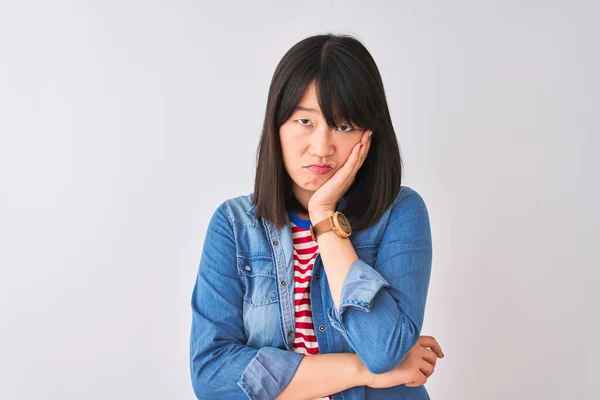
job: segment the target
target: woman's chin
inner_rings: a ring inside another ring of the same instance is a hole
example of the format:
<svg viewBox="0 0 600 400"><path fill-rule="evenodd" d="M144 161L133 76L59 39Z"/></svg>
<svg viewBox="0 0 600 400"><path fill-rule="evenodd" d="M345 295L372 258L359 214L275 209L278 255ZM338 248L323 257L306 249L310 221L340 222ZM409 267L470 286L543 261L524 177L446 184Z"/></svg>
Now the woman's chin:
<svg viewBox="0 0 600 400"><path fill-rule="evenodd" d="M306 183L302 186L301 186L303 190L310 191L315 191L321 187L327 180L328 179L318 179L318 178L314 180Z"/></svg>

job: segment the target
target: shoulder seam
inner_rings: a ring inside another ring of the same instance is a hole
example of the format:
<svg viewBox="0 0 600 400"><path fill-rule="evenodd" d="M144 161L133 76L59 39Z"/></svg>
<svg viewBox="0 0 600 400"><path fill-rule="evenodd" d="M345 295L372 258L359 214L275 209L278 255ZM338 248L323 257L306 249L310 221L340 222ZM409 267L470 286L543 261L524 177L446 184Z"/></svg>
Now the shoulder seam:
<svg viewBox="0 0 600 400"><path fill-rule="evenodd" d="M232 230L233 232L233 221L231 215L231 211L228 204L227 205L228 200L226 200L220 205L225 209L225 213L229 223Z"/></svg>
<svg viewBox="0 0 600 400"><path fill-rule="evenodd" d="M401 201L411 196L413 196L417 193L415 190L408 186L403 186L404 188L408 189L406 194L402 193L403 191L401 186L401 188L399 192L399 194L396 198L393 205L394 207L398 205Z"/></svg>

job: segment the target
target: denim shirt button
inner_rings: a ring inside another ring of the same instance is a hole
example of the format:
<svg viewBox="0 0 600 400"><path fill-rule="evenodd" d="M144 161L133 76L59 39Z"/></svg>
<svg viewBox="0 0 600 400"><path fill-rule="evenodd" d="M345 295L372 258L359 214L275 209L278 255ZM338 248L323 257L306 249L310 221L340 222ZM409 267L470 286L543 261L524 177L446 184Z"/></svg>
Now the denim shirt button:
<svg viewBox="0 0 600 400"><path fill-rule="evenodd" d="M318 279L320 278L320 274L318 272L316 275L315 273L315 278Z"/></svg>
<svg viewBox="0 0 600 400"><path fill-rule="evenodd" d="M287 336L290 337L292 336L293 332L294 331L290 330L288 331L287 332Z"/></svg>
<svg viewBox="0 0 600 400"><path fill-rule="evenodd" d="M282 286L286 286L287 284L288 283L284 280L283 280L280 282Z"/></svg>
<svg viewBox="0 0 600 400"><path fill-rule="evenodd" d="M275 246L276 246L280 243L276 240L275 240L271 243Z"/></svg>
<svg viewBox="0 0 600 400"><path fill-rule="evenodd" d="M252 270L251 269L251 267L247 265L246 264L245 269L248 271Z"/></svg>
<svg viewBox="0 0 600 400"><path fill-rule="evenodd" d="M325 331L325 325L321 325L320 324L319 329L321 332Z"/></svg>

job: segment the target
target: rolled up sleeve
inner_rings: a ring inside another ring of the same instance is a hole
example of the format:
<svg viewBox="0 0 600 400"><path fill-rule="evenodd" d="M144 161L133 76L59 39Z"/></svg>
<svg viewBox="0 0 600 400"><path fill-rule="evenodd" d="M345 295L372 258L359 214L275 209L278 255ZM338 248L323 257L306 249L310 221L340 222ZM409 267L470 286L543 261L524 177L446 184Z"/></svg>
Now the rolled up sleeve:
<svg viewBox="0 0 600 400"><path fill-rule="evenodd" d="M237 383L244 391L250 399L273 399L284 390L293 377L304 355L273 347L265 347L260 349L243 373L241 378Z"/></svg>
<svg viewBox="0 0 600 400"><path fill-rule="evenodd" d="M391 207L388 222L377 252L377 260L373 266L361 260L357 260L352 264L342 287L339 310L331 306L327 311L331 326L342 334L369 370L378 374L390 371L399 365L418 340L422 327L431 271L432 255L431 235L428 211L422 197L412 189L403 186L403 191Z"/></svg>
<svg viewBox="0 0 600 400"><path fill-rule="evenodd" d="M370 312L373 300L377 293L383 288L391 287L390 285L381 274L368 264L358 258L351 266L347 274L341 291L340 304L339 309L332 307L328 309L328 315L333 325L339 330L343 331L345 328L342 323L342 315L349 306L365 312Z"/></svg>
<svg viewBox="0 0 600 400"><path fill-rule="evenodd" d="M236 256L236 248L232 226L228 214L226 203L222 203L212 216L206 235L197 276L191 299L192 319L190 342L190 370L193 389L198 399L217 399L240 400L244 399L271 400L281 393L290 382L304 356L285 349L273 347L254 348L246 345L243 318L243 288L237 275Z"/></svg>

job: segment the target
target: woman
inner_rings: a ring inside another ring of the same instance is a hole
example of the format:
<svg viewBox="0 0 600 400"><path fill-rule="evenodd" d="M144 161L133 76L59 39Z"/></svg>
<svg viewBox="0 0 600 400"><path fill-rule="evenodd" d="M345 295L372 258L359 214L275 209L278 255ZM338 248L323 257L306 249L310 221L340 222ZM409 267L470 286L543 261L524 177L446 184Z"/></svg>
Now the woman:
<svg viewBox="0 0 600 400"><path fill-rule="evenodd" d="M327 34L309 37L297 43L283 56L272 78L258 156L254 192L224 201L213 214L206 235L191 303L193 312L190 353L192 383L198 399L429 399L424 383L433 372L437 357L443 357L439 344L431 337L420 337L431 269L432 251L428 213L422 198L415 190L401 184L401 159L378 68L366 48L352 36Z"/></svg>

